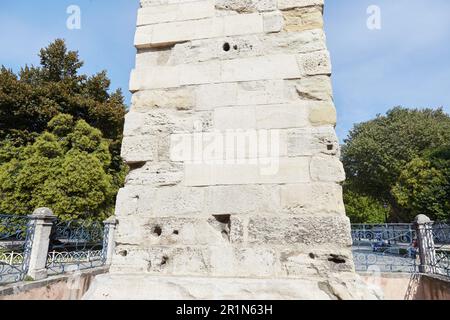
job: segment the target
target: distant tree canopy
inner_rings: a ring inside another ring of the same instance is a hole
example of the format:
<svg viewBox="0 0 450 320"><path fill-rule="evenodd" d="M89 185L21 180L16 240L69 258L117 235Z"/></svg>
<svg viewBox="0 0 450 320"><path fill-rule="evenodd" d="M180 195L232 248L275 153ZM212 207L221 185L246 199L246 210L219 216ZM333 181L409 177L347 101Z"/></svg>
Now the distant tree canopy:
<svg viewBox="0 0 450 320"><path fill-rule="evenodd" d="M418 110L396 107L387 112L385 116L378 115L374 120L358 124L351 130L343 148L343 161L347 176L347 181L344 187L347 201L347 208L353 220L361 220L355 210L355 197L361 197L365 200L360 204L367 203L366 209L378 216L379 209L369 208L374 205L373 201L377 202L376 208L389 208L388 220L392 222L411 222L417 214L427 214L433 219L445 220L450 218L450 163L449 159L450 147L450 117L440 109L435 110L429 109ZM363 215L364 210L359 209L359 215Z"/></svg>
<svg viewBox="0 0 450 320"><path fill-rule="evenodd" d="M108 143L99 130L92 127L83 120L74 121L71 115L62 114L53 118L49 123L49 131L41 133L34 142L22 147L15 147L7 153L5 161L0 167L0 187L1 193L0 211L21 214L28 214L35 208L45 206L51 207L57 216L67 220L79 218L88 219L104 219L111 214L114 204L114 199L118 187L114 180L114 175L110 174L111 156L108 147Z"/></svg>
<svg viewBox="0 0 450 320"><path fill-rule="evenodd" d="M64 41L59 39L40 51L40 66L26 66L17 74L2 66L0 73L0 213L30 214L37 206L49 206L63 219L84 218L102 219L113 212L115 194L123 182L126 168L120 157L120 147L126 109L121 91L109 92L110 82L105 71L92 76L78 73L83 64L76 51L68 51Z"/></svg>
<svg viewBox="0 0 450 320"><path fill-rule="evenodd" d="M368 196L353 192L351 190L345 189L344 196L344 201L347 215L351 218L351 223L379 223L384 222L389 214L388 208L384 206L381 202Z"/></svg>

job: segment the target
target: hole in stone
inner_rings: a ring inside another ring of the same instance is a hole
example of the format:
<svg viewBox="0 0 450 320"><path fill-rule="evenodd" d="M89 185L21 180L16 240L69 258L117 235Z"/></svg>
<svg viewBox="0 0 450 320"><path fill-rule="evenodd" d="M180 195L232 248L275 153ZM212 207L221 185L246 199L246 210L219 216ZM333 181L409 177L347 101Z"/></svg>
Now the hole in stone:
<svg viewBox="0 0 450 320"><path fill-rule="evenodd" d="M129 163L128 165L130 169L130 171L136 170L141 168L147 163L145 162L136 162L134 163Z"/></svg>
<svg viewBox="0 0 450 320"><path fill-rule="evenodd" d="M334 147L332 144L328 144L327 146L327 150L330 151L332 151Z"/></svg>
<svg viewBox="0 0 450 320"><path fill-rule="evenodd" d="M309 257L312 259L315 259L316 257L317 256L313 253L309 253Z"/></svg>
<svg viewBox="0 0 450 320"><path fill-rule="evenodd" d="M179 233L179 231L178 230L174 230L173 233L173 234L178 235Z"/></svg>
<svg viewBox="0 0 450 320"><path fill-rule="evenodd" d="M233 47L234 50L237 50L238 48L237 44L236 46L235 44Z"/></svg>
<svg viewBox="0 0 450 320"><path fill-rule="evenodd" d="M161 266L162 266L166 265L169 259L169 257L165 256L163 256L161 262Z"/></svg>
<svg viewBox="0 0 450 320"><path fill-rule="evenodd" d="M153 233L159 237L160 235L161 237L162 231L162 230L160 226L155 226L153 230Z"/></svg>
<svg viewBox="0 0 450 320"><path fill-rule="evenodd" d="M328 261L332 262L336 264L342 264L346 263L346 260L341 256L335 255L333 254L332 253L328 259Z"/></svg>
<svg viewBox="0 0 450 320"><path fill-rule="evenodd" d="M214 223L216 229L220 232L222 236L225 240L230 241L231 220L231 215L215 215L213 216L216 221L216 223Z"/></svg>
<svg viewBox="0 0 450 320"><path fill-rule="evenodd" d="M124 257L126 257L128 254L127 250L120 250L118 254Z"/></svg>
<svg viewBox="0 0 450 320"><path fill-rule="evenodd" d="M226 224L230 224L231 219L231 215L214 215L214 217L219 223Z"/></svg>
<svg viewBox="0 0 450 320"><path fill-rule="evenodd" d="M228 52L231 48L229 43L227 41L225 44L224 42L223 49L224 51Z"/></svg>

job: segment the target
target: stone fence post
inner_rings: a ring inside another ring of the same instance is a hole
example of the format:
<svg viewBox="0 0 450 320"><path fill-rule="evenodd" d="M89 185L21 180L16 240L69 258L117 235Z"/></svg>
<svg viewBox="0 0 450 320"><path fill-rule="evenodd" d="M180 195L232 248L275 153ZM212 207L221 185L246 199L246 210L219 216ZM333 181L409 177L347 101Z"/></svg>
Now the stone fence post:
<svg viewBox="0 0 450 320"><path fill-rule="evenodd" d="M37 208L30 217L30 223L34 224L33 234L30 236L31 248L28 259L28 270L27 275L31 277L35 280L43 279L47 277L46 263L50 241L50 236L53 224L56 218L51 209L47 208Z"/></svg>
<svg viewBox="0 0 450 320"><path fill-rule="evenodd" d="M113 253L115 248L115 243L114 236L116 228L118 221L115 216L111 216L111 217L104 221L104 232L103 247L103 251L102 253L105 264L106 265L110 265L112 260Z"/></svg>
<svg viewBox="0 0 450 320"><path fill-rule="evenodd" d="M421 215L416 216L414 223L416 228L417 234L418 247L420 260L419 271L422 273L434 273L436 266L436 258L434 242L433 231L433 223L430 218L425 215L421 214Z"/></svg>

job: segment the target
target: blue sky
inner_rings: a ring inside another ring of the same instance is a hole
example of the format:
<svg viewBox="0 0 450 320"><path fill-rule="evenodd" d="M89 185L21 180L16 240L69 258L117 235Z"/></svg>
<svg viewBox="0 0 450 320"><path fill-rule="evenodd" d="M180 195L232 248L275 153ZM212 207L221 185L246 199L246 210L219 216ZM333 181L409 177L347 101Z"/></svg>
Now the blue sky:
<svg viewBox="0 0 450 320"><path fill-rule="evenodd" d="M442 107L450 114L450 0L326 0L325 19L328 43L333 63L333 80L335 101L338 112L338 134L342 140L354 123L368 120L396 105L411 107ZM89 74L106 69L112 80L112 88L122 87L129 102L130 96L127 90L129 74L134 64L134 54L133 41L138 0L1 0L0 5L0 63L17 71L24 64L38 64L37 52L56 38L66 38L69 48L79 50L81 58L86 62L83 71ZM78 5L81 9L81 30L70 30L66 28L67 15L66 10L69 5ZM368 6L374 4L381 8L381 30L369 30L366 25Z"/></svg>

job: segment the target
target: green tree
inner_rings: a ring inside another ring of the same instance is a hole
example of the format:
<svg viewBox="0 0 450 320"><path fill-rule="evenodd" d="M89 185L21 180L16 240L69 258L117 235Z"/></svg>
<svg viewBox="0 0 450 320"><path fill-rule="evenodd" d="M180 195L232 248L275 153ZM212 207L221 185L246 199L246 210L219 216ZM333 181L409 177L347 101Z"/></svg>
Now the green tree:
<svg viewBox="0 0 450 320"><path fill-rule="evenodd" d="M119 188L113 182L116 177L109 170L111 162L111 155L108 149L108 141L104 139L100 131L92 127L83 120L76 121L72 115L61 114L55 117L49 122L48 131L41 133L36 139L34 143L19 148L18 152L6 162L0 165L0 211L21 214L30 214L36 207L47 206L52 208L57 216L64 220L81 218L86 219L103 219L113 213L115 195ZM123 171L115 174L123 177Z"/></svg>
<svg viewBox="0 0 450 320"><path fill-rule="evenodd" d="M435 220L446 220L450 219L450 147L445 147L432 152L425 158L414 158L402 171L398 180L392 191L397 201L405 210L409 215L409 220L418 214L425 214Z"/></svg>
<svg viewBox="0 0 450 320"><path fill-rule="evenodd" d="M78 73L83 64L79 59L77 52L68 50L64 41L59 39L40 51L40 67L25 66L17 75L3 66L0 70L0 139L10 139L17 145L22 145L33 140L35 136L33 133L40 133L45 130L50 119L61 113L73 115L76 120L83 119L92 126L101 130L105 138L120 142L123 129L124 114L126 110L122 93L118 90L109 94L110 82L105 71L99 73L92 76ZM117 148L110 150L117 153Z"/></svg>
<svg viewBox="0 0 450 320"><path fill-rule="evenodd" d="M343 149L343 161L349 183L349 190L362 195L366 195L390 207L390 221L410 221L409 209L404 207L404 202L399 203L399 197L394 194L393 189L407 165L415 158L422 158L431 150L441 147L450 141L450 117L440 109L435 110L429 109L406 109L398 106L389 111L385 116L379 115L373 120L355 125L345 142Z"/></svg>
<svg viewBox="0 0 450 320"><path fill-rule="evenodd" d="M383 206L383 204L369 196L362 195L348 190L344 189L344 201L347 215L350 219L352 223L386 223L386 218L389 213L389 208Z"/></svg>
<svg viewBox="0 0 450 320"><path fill-rule="evenodd" d="M120 155L124 118L126 109L122 92L118 90L110 92L110 81L105 71L90 76L79 73L84 62L79 59L78 52L68 50L64 41L58 39L39 52L40 66L26 66L16 74L2 66L0 70L0 161L1 171L0 212L16 213L23 214L32 212L35 206L50 206L63 218L90 217L98 214L99 219L112 212L115 194L124 181L126 167L122 161Z"/></svg>

